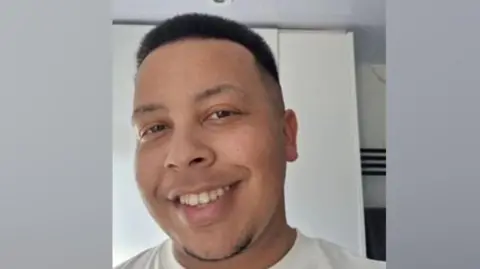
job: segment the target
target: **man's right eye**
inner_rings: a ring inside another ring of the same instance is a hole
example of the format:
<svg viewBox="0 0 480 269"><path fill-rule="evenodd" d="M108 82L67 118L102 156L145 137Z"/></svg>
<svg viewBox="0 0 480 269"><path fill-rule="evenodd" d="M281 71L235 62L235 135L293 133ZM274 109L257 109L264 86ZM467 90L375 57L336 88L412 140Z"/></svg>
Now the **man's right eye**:
<svg viewBox="0 0 480 269"><path fill-rule="evenodd" d="M158 125L154 125L148 128L144 131L141 133L141 137L143 137L147 135L154 134L163 131L166 127L165 125L157 124Z"/></svg>

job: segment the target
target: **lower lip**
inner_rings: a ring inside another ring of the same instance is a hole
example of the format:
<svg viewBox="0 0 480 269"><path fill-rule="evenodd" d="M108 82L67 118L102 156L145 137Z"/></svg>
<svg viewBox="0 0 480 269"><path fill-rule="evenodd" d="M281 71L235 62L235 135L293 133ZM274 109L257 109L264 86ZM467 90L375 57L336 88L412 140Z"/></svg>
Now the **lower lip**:
<svg viewBox="0 0 480 269"><path fill-rule="evenodd" d="M176 208L178 209L181 216L188 224L189 226L196 227L203 227L211 225L220 221L223 219L232 211L231 208L233 205L233 195L237 188L237 183L229 187L231 188L215 201L204 205L196 206L191 206L178 203L176 204Z"/></svg>

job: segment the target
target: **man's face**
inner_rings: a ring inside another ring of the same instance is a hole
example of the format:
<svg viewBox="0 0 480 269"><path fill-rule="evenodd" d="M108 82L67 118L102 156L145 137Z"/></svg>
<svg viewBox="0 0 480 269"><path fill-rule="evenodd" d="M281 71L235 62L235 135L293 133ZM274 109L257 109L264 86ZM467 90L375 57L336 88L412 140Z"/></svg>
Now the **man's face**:
<svg viewBox="0 0 480 269"><path fill-rule="evenodd" d="M293 111L279 113L272 100L272 89L268 89L251 52L232 41L189 39L160 47L148 56L139 68L136 81L133 122L139 138L136 155L136 178L144 200L151 214L163 229L175 242L177 246L202 259L222 259L230 256L256 239L266 227L280 218L279 214L283 214L283 192L286 162L296 160L296 120Z"/></svg>

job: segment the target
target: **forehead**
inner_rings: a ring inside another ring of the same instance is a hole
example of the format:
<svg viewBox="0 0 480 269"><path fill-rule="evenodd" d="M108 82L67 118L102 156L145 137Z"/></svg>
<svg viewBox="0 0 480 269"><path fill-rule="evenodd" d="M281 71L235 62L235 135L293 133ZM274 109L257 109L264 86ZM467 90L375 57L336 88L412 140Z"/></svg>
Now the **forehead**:
<svg viewBox="0 0 480 269"><path fill-rule="evenodd" d="M231 84L243 89L248 89L257 86L261 80L258 68L254 57L247 49L240 45L230 41L214 39L188 39L169 44L161 47L152 52L144 61L139 68L137 73L135 98L137 102L147 99L153 94L158 95L191 93L213 87L219 84Z"/></svg>

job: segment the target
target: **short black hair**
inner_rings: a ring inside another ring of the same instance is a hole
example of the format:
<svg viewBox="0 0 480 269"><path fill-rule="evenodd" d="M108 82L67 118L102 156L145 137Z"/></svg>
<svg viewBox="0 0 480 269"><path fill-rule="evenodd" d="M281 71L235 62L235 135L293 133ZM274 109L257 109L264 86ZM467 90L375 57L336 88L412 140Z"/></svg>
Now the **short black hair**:
<svg viewBox="0 0 480 269"><path fill-rule="evenodd" d="M242 45L251 52L259 65L265 71L274 79L277 84L280 84L278 72L275 59L268 45L262 37L244 25L232 20L213 15L194 13L188 13L175 16L166 20L148 32L144 37L136 54L137 68L139 67L148 55L161 46L184 39L190 38L223 39Z"/></svg>

